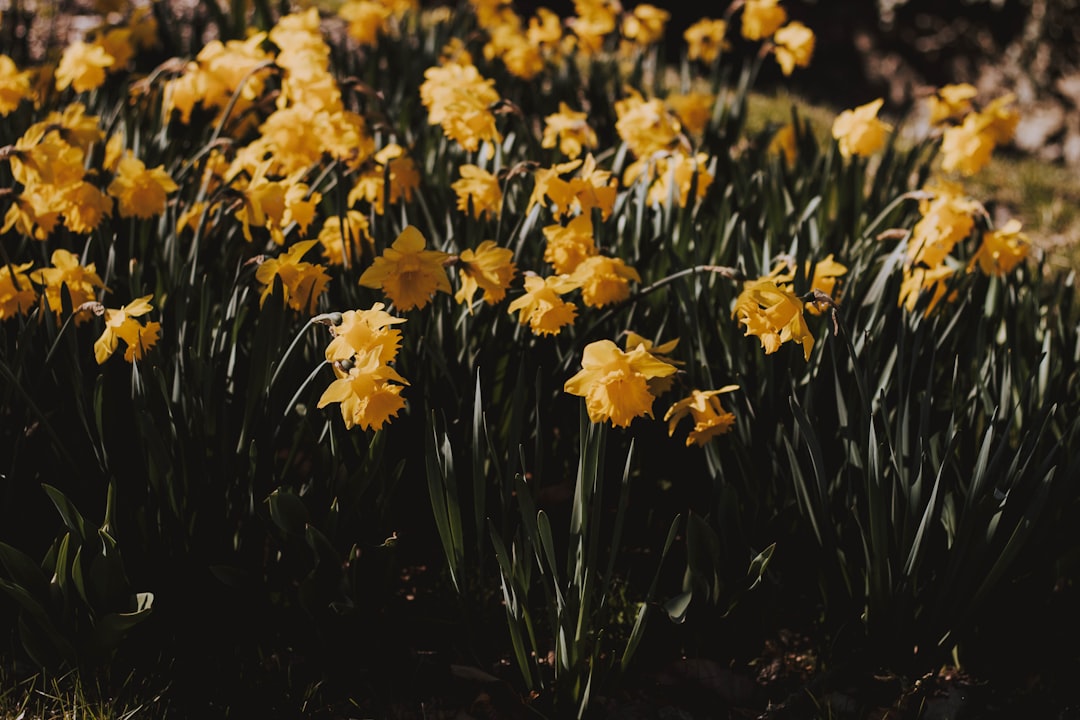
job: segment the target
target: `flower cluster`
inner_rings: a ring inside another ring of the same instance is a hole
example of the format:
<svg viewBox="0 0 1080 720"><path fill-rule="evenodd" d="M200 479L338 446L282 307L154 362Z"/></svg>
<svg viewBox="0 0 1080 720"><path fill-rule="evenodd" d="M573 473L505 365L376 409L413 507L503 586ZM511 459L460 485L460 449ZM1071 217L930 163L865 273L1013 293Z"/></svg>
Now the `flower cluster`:
<svg viewBox="0 0 1080 720"><path fill-rule="evenodd" d="M356 310L328 316L328 322L333 339L325 350L326 361L332 365L336 379L324 391L317 404L320 409L331 403L338 403L346 428L358 426L362 429L379 429L406 405L400 393L408 382L391 367L401 343L401 331L390 326L406 321L386 313L383 303L376 303L368 310Z"/></svg>
<svg viewBox="0 0 1080 720"><path fill-rule="evenodd" d="M795 341L803 346L804 359L808 360L814 344L814 339L802 312L807 309L816 314L822 310L815 295L806 302L793 291L794 271L789 262L783 260L769 275L747 282L737 299L733 314L746 329L746 335L757 335L767 355L776 352L784 342ZM834 304L837 278L847 273L847 268L834 260L831 254L815 265L812 273L806 267L811 293L821 293L829 297Z"/></svg>
<svg viewBox="0 0 1080 720"><path fill-rule="evenodd" d="M1011 140L1019 120L1018 112L1010 107L1016 98L1010 94L998 98L989 103L982 111L968 111L959 125L946 128L942 140L942 170L946 172L955 171L967 176L973 175L986 166L996 146ZM951 108L945 119L955 117L955 110ZM960 101L959 108L971 107Z"/></svg>

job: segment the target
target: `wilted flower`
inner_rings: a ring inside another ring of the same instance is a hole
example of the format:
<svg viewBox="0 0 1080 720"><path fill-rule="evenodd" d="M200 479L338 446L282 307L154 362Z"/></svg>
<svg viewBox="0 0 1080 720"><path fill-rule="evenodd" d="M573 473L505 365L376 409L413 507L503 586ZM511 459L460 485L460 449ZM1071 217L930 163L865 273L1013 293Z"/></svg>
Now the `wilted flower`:
<svg viewBox="0 0 1080 720"><path fill-rule="evenodd" d="M417 228L410 225L405 228L395 241L360 277L359 284L370 288L381 288L400 310L406 311L415 308L422 308L428 303L434 293L439 291L449 293L451 288L444 264L449 257L447 253L426 249L426 240Z"/></svg>
<svg viewBox="0 0 1080 720"><path fill-rule="evenodd" d="M491 240L485 240L474 250L466 249L459 256L460 290L454 295L457 302L466 304L471 314L473 297L478 290L483 290L483 299L486 304L492 305L502 300L516 272L516 268L512 260L514 251L499 247Z"/></svg>
<svg viewBox="0 0 1080 720"><path fill-rule="evenodd" d="M879 99L858 107L853 110L845 110L835 119L832 129L832 135L838 142L841 154L846 158L854 155L869 156L881 149L885 142L887 133L893 128L876 117L883 104L883 99Z"/></svg>
<svg viewBox="0 0 1080 720"><path fill-rule="evenodd" d="M706 391L693 390L690 396L673 404L664 416L664 420L669 422L669 436L673 435L676 425L689 414L694 423L694 427L687 436L686 445L696 444L702 447L712 438L729 432L736 419L733 414L723 409L718 396L738 389L739 385L729 385L719 389Z"/></svg>
<svg viewBox="0 0 1080 720"><path fill-rule="evenodd" d="M322 265L302 262L302 257L313 247L320 242L316 239L296 243L280 256L262 261L256 272L256 279L264 286L260 298L260 307L271 294L275 284L275 278L280 278L285 302L296 311L314 314L319 296L325 291L330 279Z"/></svg>
<svg viewBox="0 0 1080 720"><path fill-rule="evenodd" d="M656 377L664 377L677 372L675 367L656 358L641 345L628 352L621 351L611 340L602 340L588 344L583 351L582 370L565 382L564 389L567 393L584 397L589 418L594 424L610 420L615 427L627 427L636 416L652 416L652 405L655 399L648 389L648 379Z"/></svg>
<svg viewBox="0 0 1080 720"><path fill-rule="evenodd" d="M529 323L534 334L541 335L557 335L564 326L573 324L577 310L575 304L564 301L560 296L577 288L576 284L566 275L549 276L544 278L534 275L527 275L524 282L525 292L522 296L512 301L507 308L509 313L520 311L519 320L521 324Z"/></svg>
<svg viewBox="0 0 1080 720"><path fill-rule="evenodd" d="M1030 252L1031 244L1026 235L1021 232L1021 223L1015 219L1010 219L1001 229L984 233L981 246L969 263L969 268L977 263L984 274L1002 276L1012 271Z"/></svg>

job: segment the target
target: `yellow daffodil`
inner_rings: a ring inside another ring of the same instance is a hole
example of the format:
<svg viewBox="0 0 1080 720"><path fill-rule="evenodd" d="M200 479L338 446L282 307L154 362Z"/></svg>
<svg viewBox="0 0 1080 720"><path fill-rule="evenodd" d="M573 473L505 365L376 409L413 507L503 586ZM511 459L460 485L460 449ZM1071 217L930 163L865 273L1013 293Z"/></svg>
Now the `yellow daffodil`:
<svg viewBox="0 0 1080 720"><path fill-rule="evenodd" d="M525 294L509 303L508 312L512 313L520 311L519 320L521 324L530 324L533 333L539 335L557 335L563 327L573 324L577 311L576 305L562 300L561 296L577 288L576 284L566 275L549 276L544 278L534 275L527 275L524 282Z"/></svg>
<svg viewBox="0 0 1080 720"><path fill-rule="evenodd" d="M513 21L497 25L489 31L489 39L482 51L487 60L500 59L511 74L523 80L533 80L544 68L545 61L540 47L530 42L529 37L521 27L519 20L515 14Z"/></svg>
<svg viewBox="0 0 1080 720"><path fill-rule="evenodd" d="M663 39L665 28L671 14L651 4L643 3L634 7L632 11L623 17L622 28L623 37L643 46L651 45Z"/></svg>
<svg viewBox="0 0 1080 720"><path fill-rule="evenodd" d="M117 309L104 309L105 330L94 346L95 358L98 364L103 364L113 353L119 345L119 340L124 340L126 347L124 357L129 363L143 358L146 352L156 344L160 330L160 324L156 322L148 322L144 325L136 319L149 313L152 309L150 301L153 295L147 295Z"/></svg>
<svg viewBox="0 0 1080 720"><path fill-rule="evenodd" d="M768 147L768 152L782 156L788 167L794 166L797 156L796 135L794 125L789 123L780 128L773 136Z"/></svg>
<svg viewBox="0 0 1080 720"><path fill-rule="evenodd" d="M381 362L378 349L373 349L364 354L357 355L349 369L345 372L335 366L336 379L328 386L316 404L319 409L331 403L340 403L340 410L347 429L358 425L363 429L379 429L406 405L400 395L404 385L409 383L392 368Z"/></svg>
<svg viewBox="0 0 1080 720"><path fill-rule="evenodd" d="M942 169L947 172L957 171L964 175L973 175L986 166L996 145L1009 141L1012 137L1019 120L1019 113L1009 106L1016 100L1010 93L995 99L980 112L969 112L960 125L946 129L942 139Z"/></svg>
<svg viewBox="0 0 1080 720"><path fill-rule="evenodd" d="M766 278L745 283L744 289L737 299L734 313L740 324L746 327L746 336L753 335L758 337L766 354L775 353L783 343L792 340L803 345L804 359L808 360L815 341L807 326L803 314L804 305L801 299L785 286Z"/></svg>
<svg viewBox="0 0 1080 720"><path fill-rule="evenodd" d="M362 286L382 289L401 311L424 307L436 292L450 293L451 288L444 265L449 256L444 252L426 249L426 240L417 228L410 225L404 229L395 241L361 276L359 282Z"/></svg>
<svg viewBox="0 0 1080 720"><path fill-rule="evenodd" d="M669 94L665 99L666 104L674 111L684 129L691 134L699 137L704 134L706 128L712 116L717 97L713 94L694 91L686 94L676 93Z"/></svg>
<svg viewBox="0 0 1080 720"><path fill-rule="evenodd" d="M668 356L680 342L678 338L663 343L655 344L650 340L632 331L627 331L623 349L629 352L640 346L658 360L676 366L683 364ZM674 382L675 376L674 374L661 377L653 377L648 379L648 387L650 392L655 398L659 398L670 390Z"/></svg>
<svg viewBox="0 0 1080 720"><path fill-rule="evenodd" d="M601 308L609 304L620 302L628 298L630 293L629 281L641 282L640 276L634 268L625 264L621 258L614 258L598 255L594 255L583 260L572 273L571 278L582 290L582 300L589 307Z"/></svg>
<svg viewBox="0 0 1080 720"><path fill-rule="evenodd" d="M373 0L349 0L338 8L338 15L348 23L347 30L349 36L359 44L365 46L373 46L377 44L378 36L384 27L391 14L391 10L381 3Z"/></svg>
<svg viewBox="0 0 1080 720"><path fill-rule="evenodd" d="M910 266L932 267L941 264L952 251L955 245L970 235L975 223L974 215L980 210L979 203L963 195L963 190L958 184L939 181L922 188L931 196L921 200L919 207L922 217L915 225L908 243L906 263Z"/></svg>
<svg viewBox="0 0 1080 720"><path fill-rule="evenodd" d="M583 351L582 370L565 382L564 389L567 393L584 397L589 418L594 424L609 421L616 427L627 427L635 417L652 415L652 405L655 399L648 389L648 379L656 377L665 377L677 372L675 367L656 358L641 345L628 352L621 351L611 340L602 340L588 344Z"/></svg>
<svg viewBox="0 0 1080 720"><path fill-rule="evenodd" d="M347 210L344 220L339 214L327 218L318 234L318 240L322 245L323 253L329 265L340 265L351 264L362 255L362 246L373 247L373 240L369 231L369 223L364 213L354 210Z"/></svg>
<svg viewBox="0 0 1080 720"><path fill-rule="evenodd" d="M984 274L1002 276L1010 272L1027 257L1031 249L1031 244L1026 235L1021 232L1021 223L1015 219L1011 219L999 230L985 232L980 247L969 263L969 269L977 263Z"/></svg>
<svg viewBox="0 0 1080 720"><path fill-rule="evenodd" d="M975 87L966 83L941 86L934 94L929 97L929 122L933 125L938 125L962 117L972 109L972 100L978 95Z"/></svg>
<svg viewBox="0 0 1080 720"><path fill-rule="evenodd" d="M779 0L746 0L743 10L741 30L742 36L748 40L760 40L771 36L787 21L787 11L779 5Z"/></svg>
<svg viewBox="0 0 1080 720"><path fill-rule="evenodd" d="M348 203L352 205L360 201L371 203L378 215L385 214L386 202L387 176L389 179L389 203L395 203L412 200L414 190L419 186L420 176L414 162L406 153L405 149L396 143L390 143L376 153L360 175L348 196Z"/></svg>
<svg viewBox="0 0 1080 720"><path fill-rule="evenodd" d="M705 63L712 63L728 46L724 38L727 31L727 22L721 19L704 18L689 26L684 32L684 38L687 44L687 56L689 60L700 60Z"/></svg>
<svg viewBox="0 0 1080 720"><path fill-rule="evenodd" d="M102 46L76 41L65 48L55 74L56 90L63 90L70 86L77 92L84 92L96 89L104 83L106 76L106 69L114 64L115 60Z"/></svg>
<svg viewBox="0 0 1080 720"><path fill-rule="evenodd" d="M32 267L33 262L17 265L4 264L0 265L0 320L5 320L20 314L25 314L37 303L37 293L26 271Z"/></svg>
<svg viewBox="0 0 1080 720"><path fill-rule="evenodd" d="M809 66L815 46L815 37L813 31L800 22L794 21L778 29L773 37L774 53L784 75L789 76L796 66L804 68Z"/></svg>
<svg viewBox="0 0 1080 720"><path fill-rule="evenodd" d="M595 149L598 144L597 135L587 122L587 113L574 111L564 102L560 102L559 112L551 114L545 117L545 125L542 138L542 148L553 148L557 146L562 153L571 159L578 158L584 149Z"/></svg>
<svg viewBox="0 0 1080 720"><path fill-rule="evenodd" d="M296 243L278 257L265 260L261 263L256 271L256 278L263 286L260 298L260 307L271 294L275 284L275 277L280 278L285 302L296 311L314 314L317 306L318 299L326 289L330 278L321 265L303 262L302 257L313 247L320 242L316 239Z"/></svg>
<svg viewBox="0 0 1080 720"><path fill-rule="evenodd" d="M502 300L516 272L516 268L512 260L514 251L499 247L491 240L484 240L475 250L467 249L458 256L461 287L455 295L457 302L465 304L471 315L473 297L478 290L482 290L484 303L492 305Z"/></svg>
<svg viewBox="0 0 1080 720"><path fill-rule="evenodd" d="M373 350L377 350L377 357L381 363L388 363L394 360L401 342L402 332L390 326L406 322L406 318L398 318L385 311L384 303L374 303L370 310L352 310L342 313L340 323L329 327L334 338L326 348L325 354L327 362L331 362L346 360L356 355L365 355Z"/></svg>
<svg viewBox="0 0 1080 720"><path fill-rule="evenodd" d="M993 136L986 131L986 127L978 113L968 113L961 125L946 129L943 135L941 148L942 160L942 169L946 172L957 172L968 176L973 175L988 164L995 146Z"/></svg>
<svg viewBox="0 0 1080 720"><path fill-rule="evenodd" d="M32 99L31 85L30 78L32 74L28 71L20 71L14 61L6 55L0 54L0 117L4 117L17 109L22 101Z"/></svg>
<svg viewBox="0 0 1080 720"><path fill-rule="evenodd" d="M706 153L698 153L692 156L681 152L676 152L669 155L657 157L654 168L656 178L649 190L647 201L651 204L664 204L672 195L680 207L686 207L690 199L689 194L692 186L696 187L695 194L696 201L704 198L714 178L707 168L710 159Z"/></svg>
<svg viewBox="0 0 1080 720"><path fill-rule="evenodd" d="M552 265L557 274L571 274L583 260L597 254L594 240L591 215L583 214L572 219L565 227L557 224L544 227L543 232L546 242L544 260Z"/></svg>
<svg viewBox="0 0 1080 720"><path fill-rule="evenodd" d="M884 102L881 98L851 110L845 110L836 118L832 127L832 135L838 142L841 154L846 158L853 155L866 156L874 154L884 146L887 135L893 128L876 117Z"/></svg>
<svg viewBox="0 0 1080 720"><path fill-rule="evenodd" d="M585 57L593 56L602 49L605 38L616 29L617 15L620 8L616 0L575 0L575 10L577 15L570 18L567 22L577 39L577 46Z"/></svg>
<svg viewBox="0 0 1080 720"><path fill-rule="evenodd" d="M53 267L36 270L30 275L34 282L45 287L45 298L48 305L60 320L62 312L61 288L66 285L73 310L93 300L97 291L104 288L104 283L98 275L94 262L82 267L77 256L65 249L57 249L52 252L51 260ZM86 314L80 314L75 316L78 324L90 319Z"/></svg>
<svg viewBox="0 0 1080 720"><path fill-rule="evenodd" d="M905 307L908 312L914 311L922 292L931 292L931 297L923 315L929 316L939 303L945 296L949 281L955 273L954 269L943 263L933 267L911 267L905 266L897 305ZM947 299L951 302L957 295L955 290Z"/></svg>
<svg viewBox="0 0 1080 720"><path fill-rule="evenodd" d="M501 143L502 137L495 126L495 118L490 108L501 99L494 87L494 82L483 78L474 65L447 64L430 68L424 73L425 81L420 88L421 99L428 111L428 123L441 125L445 135L469 151L477 151L481 142Z"/></svg>
<svg viewBox="0 0 1080 720"><path fill-rule="evenodd" d="M695 425L686 438L686 446L696 444L702 447L712 438L729 432L735 421L735 416L722 407L718 396L738 389L739 385L729 385L719 389L706 391L693 390L690 396L673 404L664 416L664 420L669 422L669 436L673 435L676 427L683 418L689 415Z"/></svg>
<svg viewBox="0 0 1080 720"><path fill-rule="evenodd" d="M630 91L628 97L615 103L616 112L618 119L615 126L618 133L636 157L645 158L660 150L666 150L675 143L682 127L676 117L665 108L663 103L660 99L645 100L637 91Z"/></svg>
<svg viewBox="0 0 1080 720"><path fill-rule="evenodd" d="M453 183L451 187L457 195L457 208L463 212L468 212L471 200L473 217L480 219L486 215L494 217L498 214L502 204L503 194L496 176L480 167L472 164L466 164L461 166L459 170L461 178Z"/></svg>
<svg viewBox="0 0 1080 720"><path fill-rule="evenodd" d="M64 225L75 234L88 234L94 231L104 219L112 214L113 201L92 183L80 181L63 188L62 199Z"/></svg>
<svg viewBox="0 0 1080 720"><path fill-rule="evenodd" d="M149 218L164 212L168 193L174 192L179 188L161 165L148 170L142 161L130 155L126 155L118 163L116 175L106 191L117 200L119 214L123 217Z"/></svg>

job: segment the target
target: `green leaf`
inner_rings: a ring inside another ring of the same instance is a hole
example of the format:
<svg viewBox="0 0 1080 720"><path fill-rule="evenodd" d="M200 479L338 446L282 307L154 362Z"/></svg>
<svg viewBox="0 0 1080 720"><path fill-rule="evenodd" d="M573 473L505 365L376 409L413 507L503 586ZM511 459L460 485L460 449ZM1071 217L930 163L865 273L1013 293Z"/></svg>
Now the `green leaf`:
<svg viewBox="0 0 1080 720"><path fill-rule="evenodd" d="M689 589L684 592L670 599L664 603L663 607L671 621L677 624L681 624L685 621L687 612L693 596L693 590Z"/></svg>
<svg viewBox="0 0 1080 720"><path fill-rule="evenodd" d="M309 521L308 511L302 500L287 489L279 488L271 493L267 499L271 519L276 526L286 534L299 535L304 533L305 528Z"/></svg>

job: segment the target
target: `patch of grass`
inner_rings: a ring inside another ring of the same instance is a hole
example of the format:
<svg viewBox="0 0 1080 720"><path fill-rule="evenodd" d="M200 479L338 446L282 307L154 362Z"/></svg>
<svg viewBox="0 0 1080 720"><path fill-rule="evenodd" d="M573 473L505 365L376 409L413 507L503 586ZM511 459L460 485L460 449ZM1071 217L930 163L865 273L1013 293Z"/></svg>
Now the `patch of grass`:
<svg viewBox="0 0 1080 720"><path fill-rule="evenodd" d="M119 684L118 688L109 688L95 684L90 687L78 672L73 671L57 677L47 677L39 673L20 681L10 667L0 667L0 720L26 720L32 718L54 718L96 720L130 720L137 717L163 716L163 708L157 707L162 700L162 694L154 692L145 681L129 676Z"/></svg>
<svg viewBox="0 0 1080 720"><path fill-rule="evenodd" d="M994 215L995 223L1000 225L1009 217L1017 217L1023 224L1027 235L1036 246L1046 253L1049 268L1066 272L1080 269L1080 177L1075 170L1016 152L998 151L993 157L990 164L974 177L965 179L964 183L971 196L983 202ZM838 111L820 104L816 105L784 89L771 93L752 93L748 102L747 131L752 134L790 122L792 105L798 107L800 116L808 120L819 141L828 141L832 123Z"/></svg>
<svg viewBox="0 0 1080 720"><path fill-rule="evenodd" d="M1023 223L1028 235L1035 244L1047 253L1050 267L1064 271L1080 269L1080 176L1073 170L1028 156L998 154L986 168L968 182L973 194L989 206L997 206L999 214L1018 217Z"/></svg>

